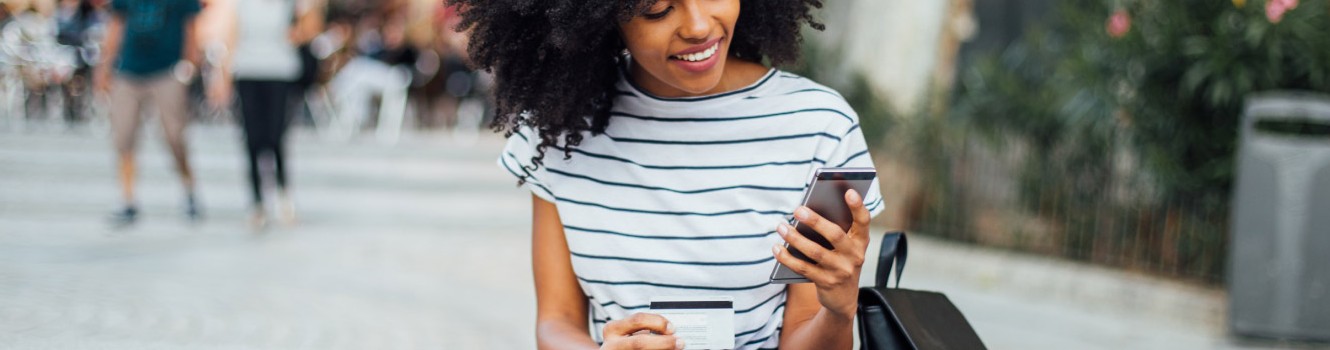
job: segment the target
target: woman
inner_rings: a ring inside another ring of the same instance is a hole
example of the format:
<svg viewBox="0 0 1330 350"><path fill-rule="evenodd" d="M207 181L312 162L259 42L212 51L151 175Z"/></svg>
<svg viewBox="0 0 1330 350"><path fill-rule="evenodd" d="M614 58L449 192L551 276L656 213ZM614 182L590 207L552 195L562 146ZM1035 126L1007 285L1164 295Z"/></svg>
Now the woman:
<svg viewBox="0 0 1330 350"><path fill-rule="evenodd" d="M250 222L252 227L261 228L266 225L268 216L264 201L261 161L266 158L271 160L273 172L272 177L278 190L278 209L282 222L292 226L296 220L294 206L288 190L287 163L284 144L284 135L291 118L289 99L293 91L293 82L300 78L302 70L297 44L310 36L302 33L318 28L306 29L292 26L298 12L303 16L311 6L306 5L307 1L285 0L235 0L234 25L227 40L230 56L222 65L222 81L235 80L235 90L239 96L244 134L246 139L250 186L254 206ZM224 95L229 89L220 86L214 93ZM213 96L215 101L225 101L230 98Z"/></svg>
<svg viewBox="0 0 1330 350"><path fill-rule="evenodd" d="M872 167L855 114L837 92L801 77L762 65L764 61L782 65L798 58L801 26L812 23L811 9L822 6L818 0L640 0L502 2L458 0L466 8L460 29L471 31L470 57L482 68L494 71L497 114L496 127L512 135L499 162L533 192L533 259L537 300L537 341L543 349L673 349L687 347L663 317L645 312L652 296L721 296L734 298L736 349L850 349L857 285L867 243L869 218L882 207L876 183L864 197L850 190L844 196L855 216L848 233L799 205L810 174L819 167ZM767 282L776 261L810 278L811 284L779 285ZM834 250L825 249L795 232L785 221L790 214L834 242ZM813 257L817 265L797 260L780 244L782 240Z"/></svg>

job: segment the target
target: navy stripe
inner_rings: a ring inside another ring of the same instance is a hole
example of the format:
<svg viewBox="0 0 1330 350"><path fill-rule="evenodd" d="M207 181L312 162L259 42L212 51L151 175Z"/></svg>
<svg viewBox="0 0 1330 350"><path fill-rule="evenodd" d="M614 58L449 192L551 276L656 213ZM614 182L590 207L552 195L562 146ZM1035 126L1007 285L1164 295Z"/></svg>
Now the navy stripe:
<svg viewBox="0 0 1330 350"><path fill-rule="evenodd" d="M734 311L737 314L741 314L751 312L773 300L780 296L785 294L786 290L782 290L761 302L747 309L739 310ZM784 303L780 304L784 306ZM781 306L777 306L778 309Z"/></svg>
<svg viewBox="0 0 1330 350"><path fill-rule="evenodd" d="M763 325L757 328L751 330L738 333L735 334L735 337L740 337L755 333L761 330L766 327L767 324L763 324Z"/></svg>
<svg viewBox="0 0 1330 350"><path fill-rule="evenodd" d="M764 324L754 329L738 333L735 334L735 338L740 337L755 333L765 328L769 324ZM774 317L776 311L781 310L781 307L785 305L783 304L779 306L773 311L772 316ZM781 330L783 326L781 326L776 329L777 334Z"/></svg>
<svg viewBox="0 0 1330 350"><path fill-rule="evenodd" d="M700 165L688 166L689 165L679 166L655 165L638 163L632 160L613 156L588 152L576 147L573 152L591 157L622 162L648 169L667 170L724 170L771 166L800 165L813 163L826 164L825 160L815 158L807 160L791 161L777 161L751 164L729 165L710 165L704 166Z"/></svg>
<svg viewBox="0 0 1330 350"><path fill-rule="evenodd" d="M633 93L629 91L618 90L614 90L614 94L618 96L627 96L636 97L636 94Z"/></svg>
<svg viewBox="0 0 1330 350"><path fill-rule="evenodd" d="M776 117L799 113L812 112L830 112L838 115L853 123L853 118L838 109L826 108L810 108L783 112L745 116L704 118L706 117L690 118L678 118L636 115L623 112L611 112L612 117L613 116L650 121L671 122L717 122L736 121Z"/></svg>
<svg viewBox="0 0 1330 350"><path fill-rule="evenodd" d="M516 172L512 168L508 163L505 157L500 157L500 162L506 170L515 176L519 178L523 178L527 179L526 183L537 187L553 197L552 192L546 187L538 182L534 181L536 178L527 171L524 167L520 169L526 174L526 178ZM511 152L507 155L511 156Z"/></svg>
<svg viewBox="0 0 1330 350"><path fill-rule="evenodd" d="M749 96L744 99L755 99L765 97L784 96L802 93L809 92L820 92L829 94L838 98L843 98L839 93L830 90L817 88L811 88L807 89L804 89L792 91L777 95L761 96Z"/></svg>
<svg viewBox="0 0 1330 350"><path fill-rule="evenodd" d="M754 343L765 343L766 339L770 339L771 335L775 335L776 334L772 334L770 335L766 335L766 337L759 338L755 339L751 339L751 341L742 344L745 345L754 345Z"/></svg>
<svg viewBox="0 0 1330 350"><path fill-rule="evenodd" d="M856 123L844 133L842 137L849 137L849 135L860 128L860 124Z"/></svg>
<svg viewBox="0 0 1330 350"><path fill-rule="evenodd" d="M691 190L681 190L662 187L641 185L637 184L607 181L598 179L588 176L577 174L547 167L549 172L569 177L587 180L604 185L654 190L665 191L683 194L695 194L736 189L749 189L769 191L782 191L799 192L804 189L800 187L781 187L750 185L739 185L722 187Z"/></svg>
<svg viewBox="0 0 1330 350"><path fill-rule="evenodd" d="M764 238L776 233L776 231L770 231L763 233L732 235L700 236L671 236L645 235L625 233L616 231L586 228L570 225L564 225L565 229L570 229L588 233L607 234L635 238L647 239L670 240L715 240L738 239Z"/></svg>
<svg viewBox="0 0 1330 350"><path fill-rule="evenodd" d="M603 303L598 304L602 307L607 307L612 305L617 306L625 310L629 310L644 309L649 308L650 304L628 306L620 304L614 301Z"/></svg>
<svg viewBox="0 0 1330 350"><path fill-rule="evenodd" d="M664 140L618 137L612 136L607 133L603 135L616 142L629 143L658 144L683 145L714 145L765 142L816 137L825 137L837 141L841 141L841 137L823 132L813 133L797 134L745 139L721 140L703 140L699 141L691 140Z"/></svg>
<svg viewBox="0 0 1330 350"><path fill-rule="evenodd" d="M842 167L852 161L859 157L867 154L869 150L865 149L863 150L858 152L850 156L845 160L836 166L837 167Z"/></svg>
<svg viewBox="0 0 1330 350"><path fill-rule="evenodd" d="M879 198L877 199L871 203L865 206L867 210L871 212L872 211L876 210L879 206L883 204L883 198Z"/></svg>
<svg viewBox="0 0 1330 350"><path fill-rule="evenodd" d="M686 261L678 261L651 259L625 257L607 256L586 254L575 252L569 252L572 256L586 259L607 260L612 260L636 262L686 265L709 266L739 266L760 264L769 262L774 260L774 257L768 257L756 260L746 261L718 262Z"/></svg>
<svg viewBox="0 0 1330 350"><path fill-rule="evenodd" d="M695 97L672 98L660 97L651 94L637 85L630 79L622 79L628 82L630 86L642 95L655 100L672 102L676 101L687 102L701 101L725 97L748 92L762 86L772 77L777 75L778 69L771 69L760 81L748 87L741 89L719 94L705 96ZM626 77L629 73L624 66L620 66L621 73Z"/></svg>
<svg viewBox="0 0 1330 350"><path fill-rule="evenodd" d="M704 290L727 291L740 291L756 289L770 285L769 281L760 284L748 286L728 287L696 286L668 284L640 281L615 281L593 280L584 278L579 276L577 279L585 283L608 285L637 285L681 289Z"/></svg>
<svg viewBox="0 0 1330 350"><path fill-rule="evenodd" d="M719 216L754 213L764 215L781 215L782 217L791 215L791 212L785 212L777 210L766 210L744 209L709 213L697 212L663 211L648 210L617 207L610 206L597 203L581 201L555 196L557 200L574 204L596 207L609 210L625 212L662 215L687 216Z"/></svg>
<svg viewBox="0 0 1330 350"><path fill-rule="evenodd" d="M737 338L738 337L750 334L755 333L759 331L767 326L767 324L764 324L755 329L735 334ZM763 338L746 343L743 345L751 345L756 343L760 343L770 338L771 335L767 335L769 336ZM771 317L774 317L777 312L783 309L786 305L786 303L781 303L772 312ZM783 326L779 326L776 330L772 335L778 334L782 330Z"/></svg>

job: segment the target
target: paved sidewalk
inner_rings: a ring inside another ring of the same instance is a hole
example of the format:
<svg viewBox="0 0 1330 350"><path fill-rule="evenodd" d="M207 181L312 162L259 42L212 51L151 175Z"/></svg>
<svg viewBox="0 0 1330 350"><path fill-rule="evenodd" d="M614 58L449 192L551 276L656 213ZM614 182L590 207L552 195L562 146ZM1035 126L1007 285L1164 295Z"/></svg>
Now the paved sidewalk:
<svg viewBox="0 0 1330 350"><path fill-rule="evenodd" d="M292 138L290 171L301 218L300 226L256 233L245 227L248 200L239 135L230 127L202 126L191 129L193 152L207 217L201 224L188 224L180 213L180 190L152 124L145 127L140 178L142 223L128 230L112 230L104 219L118 200L106 135L88 131L0 132L0 348L205 349L534 349L534 298L530 283L529 197L492 163L502 141L489 136L470 146L457 145L446 134L407 134L397 146L383 146L368 138L347 143L325 141L299 129ZM992 349L1208 349L1237 347L1223 336L1223 293L1217 291L1091 266L956 244L914 235L904 287L943 291L963 310Z"/></svg>
<svg viewBox="0 0 1330 350"><path fill-rule="evenodd" d="M142 142L141 225L125 230L110 230L104 220L117 202L108 140L101 134L45 132L30 136L7 131L0 138L0 340L0 348L202 349L532 349L534 295L529 283L528 202L491 162L498 139L485 139L475 146L461 147L440 136L421 135L392 148L367 141L348 145L322 141L300 131L293 136L290 171L301 218L300 226L257 234L245 227L248 200L239 137L231 127L195 127L191 142L207 216L202 224L186 224L180 211L180 192L159 138Z"/></svg>

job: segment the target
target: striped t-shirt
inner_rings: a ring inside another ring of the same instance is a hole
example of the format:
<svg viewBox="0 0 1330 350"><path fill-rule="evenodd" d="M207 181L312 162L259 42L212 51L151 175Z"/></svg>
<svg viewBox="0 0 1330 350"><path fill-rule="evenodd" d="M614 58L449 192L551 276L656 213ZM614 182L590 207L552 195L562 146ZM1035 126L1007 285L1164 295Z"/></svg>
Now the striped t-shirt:
<svg viewBox="0 0 1330 350"><path fill-rule="evenodd" d="M775 262L770 247L782 241L773 229L797 208L813 171L822 167L873 167L856 114L837 92L800 76L772 69L761 80L743 89L704 97L658 98L639 89L621 75L610 122L604 134L586 137L566 161L562 149L548 148L542 166L533 172L530 159L539 140L529 127L511 136L498 162L512 175L526 177L526 186L537 196L556 204L570 250L572 266L590 306L592 335L599 343L604 323L648 310L650 298L660 296L729 296L734 298L736 349L777 348L786 297L784 285L768 283ZM876 179L864 200L874 215L881 211L882 203Z"/></svg>

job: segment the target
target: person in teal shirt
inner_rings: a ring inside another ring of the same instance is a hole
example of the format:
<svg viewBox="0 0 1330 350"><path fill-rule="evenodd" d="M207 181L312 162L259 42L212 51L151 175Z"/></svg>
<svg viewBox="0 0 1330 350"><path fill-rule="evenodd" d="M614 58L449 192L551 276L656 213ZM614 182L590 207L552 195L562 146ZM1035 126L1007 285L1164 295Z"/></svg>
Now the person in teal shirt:
<svg viewBox="0 0 1330 350"><path fill-rule="evenodd" d="M186 194L185 215L191 220L198 220L201 215L195 193L194 179L187 155L185 129L188 122L186 84L192 77L200 58L195 39L195 16L202 9L198 0L114 0L111 4L111 17L106 30L103 60L97 68L94 80L99 91L111 95L110 118L114 143L118 158L118 167L124 207L112 214L113 223L121 226L135 223L138 211L133 192L136 172L134 153L139 126L148 106L157 109L166 140L171 151Z"/></svg>

